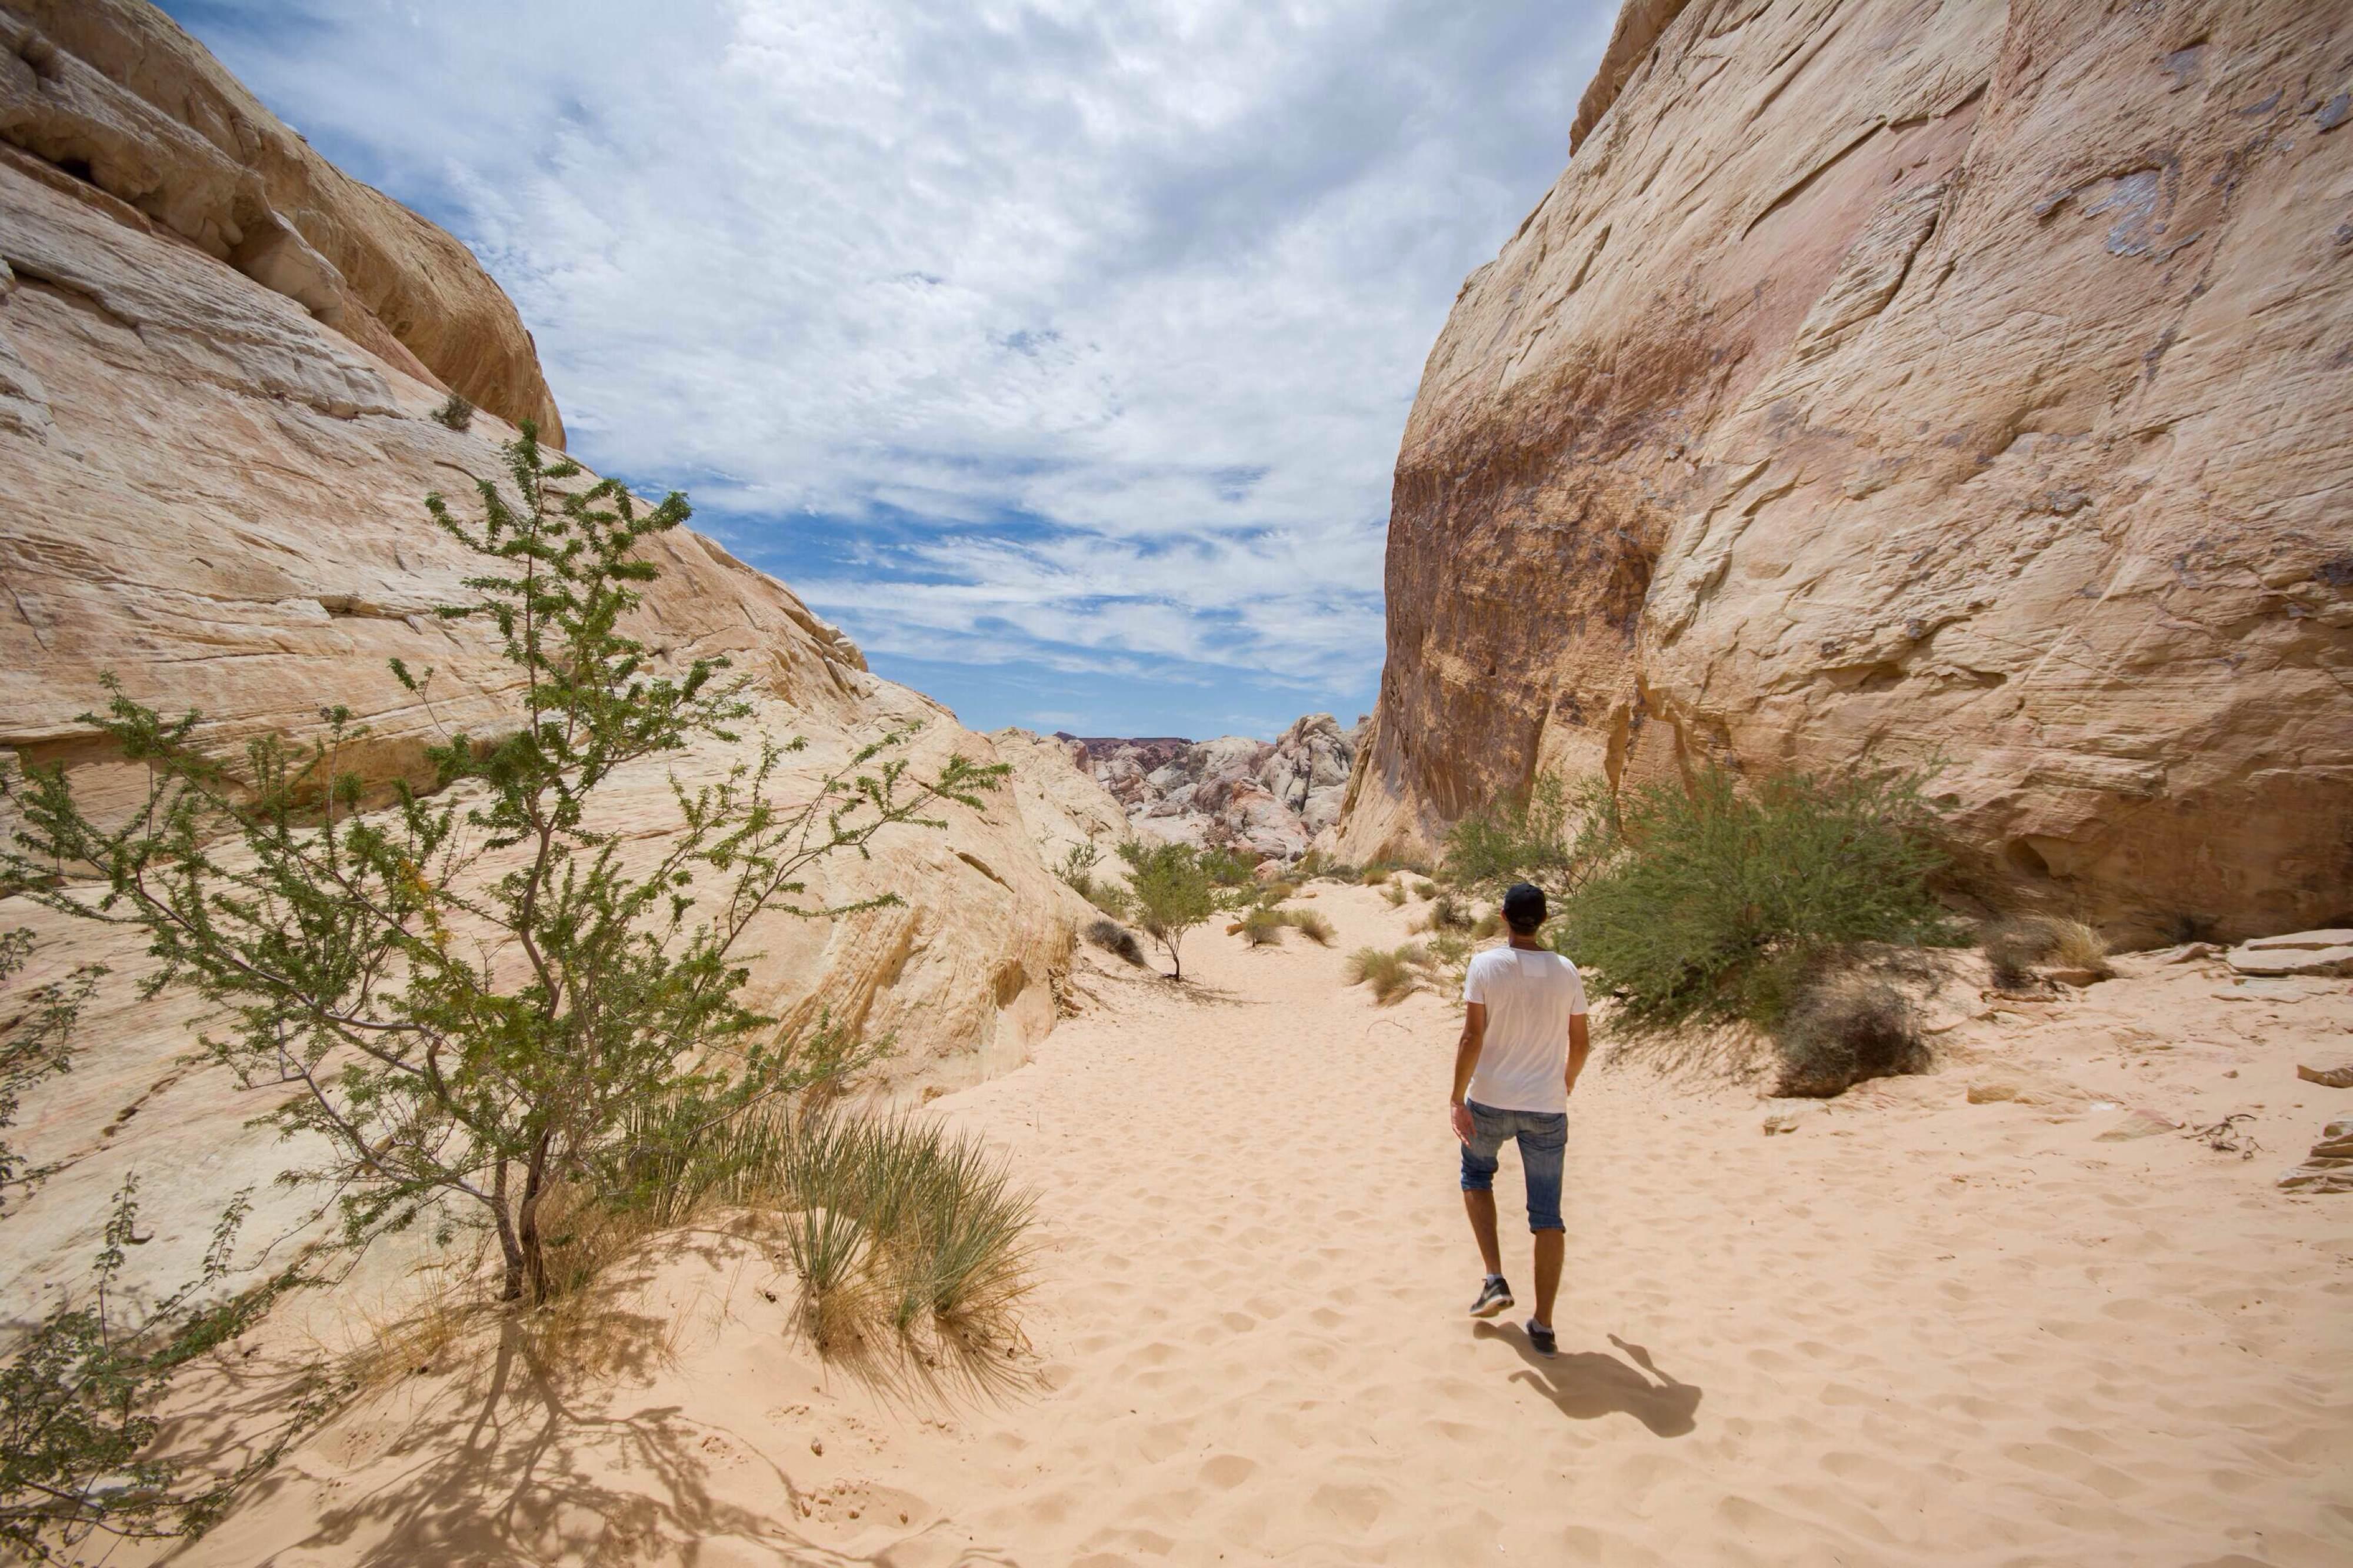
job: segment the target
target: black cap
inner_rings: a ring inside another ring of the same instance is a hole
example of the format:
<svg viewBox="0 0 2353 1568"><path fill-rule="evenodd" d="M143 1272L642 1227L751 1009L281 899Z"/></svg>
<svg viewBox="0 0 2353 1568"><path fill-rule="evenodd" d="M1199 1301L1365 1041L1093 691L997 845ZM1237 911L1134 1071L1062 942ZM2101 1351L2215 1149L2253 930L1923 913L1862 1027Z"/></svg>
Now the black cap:
<svg viewBox="0 0 2353 1568"><path fill-rule="evenodd" d="M1504 892L1501 906L1504 919L1513 930L1523 934L1532 933L1547 917L1546 899L1542 889L1532 884L1522 882L1514 885Z"/></svg>

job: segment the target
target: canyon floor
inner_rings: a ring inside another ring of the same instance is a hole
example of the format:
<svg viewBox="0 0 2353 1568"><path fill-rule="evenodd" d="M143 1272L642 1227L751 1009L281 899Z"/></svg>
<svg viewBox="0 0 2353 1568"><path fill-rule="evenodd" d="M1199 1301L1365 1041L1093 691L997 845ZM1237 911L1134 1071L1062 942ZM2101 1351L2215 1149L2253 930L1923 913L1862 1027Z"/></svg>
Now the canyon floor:
<svg viewBox="0 0 2353 1568"><path fill-rule="evenodd" d="M918 1366L828 1367L789 1329L794 1281L758 1250L726 1234L692 1237L615 1286L613 1362L596 1375L549 1373L519 1339L448 1349L308 1437L216 1530L173 1560L223 1564L639 1563L733 1564L1502 1563L2324 1564L2353 1559L2353 1195L2294 1195L2273 1184L2353 1094L2297 1081L2297 1056L2347 1044L2353 994L2345 981L2237 986L2216 966L2125 961L2119 979L2049 1004L1988 1004L1945 1034L1939 1069L1804 1109L1787 1136L1761 1130L1779 1103L1597 1060L1573 1101L1560 1357L1537 1358L1515 1326L1465 1319L1477 1277L1441 1105L1457 1012L1436 994L1382 1009L1341 979L1351 947L1402 940L1408 917L1364 888L1314 889L1340 940L1254 951L1214 929L1194 934L1182 989L1088 952L1067 1019L1027 1067L932 1107L997 1144L1040 1194L1040 1244L1022 1351L982 1378ZM2262 1151L2247 1160L2138 1119L2142 1109L2191 1127L2242 1111ZM1966 1089L2010 1079L2037 1102L1969 1103ZM1506 1226L1510 1277L1527 1290L1525 1237ZM1499 1189L1511 1214L1519 1175L1509 1153Z"/></svg>

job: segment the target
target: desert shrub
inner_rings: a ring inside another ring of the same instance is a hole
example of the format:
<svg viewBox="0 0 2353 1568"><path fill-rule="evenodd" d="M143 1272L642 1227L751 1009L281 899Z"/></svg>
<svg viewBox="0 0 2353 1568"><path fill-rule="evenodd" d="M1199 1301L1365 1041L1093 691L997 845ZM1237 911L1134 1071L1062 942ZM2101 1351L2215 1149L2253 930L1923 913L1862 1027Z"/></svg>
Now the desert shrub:
<svg viewBox="0 0 2353 1568"><path fill-rule="evenodd" d="M1596 774L1579 781L1574 788L1557 776L1538 777L1525 799L1494 803L1461 819L1448 834L1440 871L1456 887L1493 897L1513 883L1525 881L1546 889L1557 899L1573 894L1608 852L1618 811L1606 779Z"/></svg>
<svg viewBox="0 0 2353 1568"><path fill-rule="evenodd" d="M1709 1018L1744 1018L1770 1027L1828 955L1854 942L1943 943L1957 940L1953 923L1928 890L1927 880L1946 861L1935 840L1936 809L1922 795L1920 774L1876 772L1831 779L1792 774L1765 780L1745 793L1721 770L1709 770L1687 792L1668 783L1645 786L1628 796L1598 868L1563 904L1552 941L1619 1000L1618 1018L1637 1031Z"/></svg>
<svg viewBox="0 0 2353 1568"><path fill-rule="evenodd" d="M1194 851L1199 869L1210 882L1220 888L1236 889L1255 886L1255 875L1258 860L1228 846L1211 846Z"/></svg>
<svg viewBox="0 0 2353 1568"><path fill-rule="evenodd" d="M1115 921L1128 921L1134 917L1134 901L1126 889L1107 879L1096 879L1084 895L1088 902L1101 912Z"/></svg>
<svg viewBox="0 0 2353 1568"><path fill-rule="evenodd" d="M1319 946L1330 946L1335 938L1335 930L1328 919L1315 910L1296 910L1282 912L1282 919Z"/></svg>
<svg viewBox="0 0 2353 1568"><path fill-rule="evenodd" d="M1071 846L1056 869L1056 875L1082 897L1092 900L1096 886L1094 869L1101 863L1102 851L1092 839Z"/></svg>
<svg viewBox="0 0 2353 1568"><path fill-rule="evenodd" d="M1394 868L1388 861L1376 861L1362 868L1358 874L1358 880L1364 886L1379 886L1389 882Z"/></svg>
<svg viewBox="0 0 2353 1568"><path fill-rule="evenodd" d="M1435 883L1426 880L1416 883L1411 889L1414 897L1424 901L1429 901L1437 896L1439 890Z"/></svg>
<svg viewBox="0 0 2353 1568"><path fill-rule="evenodd" d="M689 1126L824 1081L853 1062L744 1005L745 931L767 910L818 920L899 901L892 895L832 908L803 904L807 872L833 854L860 855L890 826L944 826L932 813L951 801L976 808L1008 770L953 758L931 779L910 775L903 731L869 743L789 809L771 795L787 745L764 740L714 784L674 786L676 828L642 858L594 821L598 789L620 769L711 740L733 742L752 710L723 658L697 658L675 676L652 673L649 649L620 631L659 569L638 546L689 517L682 494L645 512L616 480L565 489L582 470L567 459L548 462L529 423L505 448L507 488L480 480L480 522L461 521L437 494L425 506L441 531L484 563L441 619L488 621L513 674L519 722L495 743L456 733L427 752L437 788L420 793L401 783L390 809L362 812L363 780L343 763L367 736L340 708L307 747L269 737L250 743L239 766L199 748L197 714L169 720L109 684L110 710L84 721L145 772L146 798L116 826L86 816L62 766L26 766L15 784L24 825L4 863L29 884L60 868L96 879L96 906L51 888L28 894L60 913L139 926L158 965L153 985L188 984L224 1021L207 1050L247 1085L294 1082L266 1117L321 1152L310 1174L336 1187L343 1240L354 1247L429 1215L441 1226L477 1223L496 1240L504 1300L553 1295L543 1208L562 1184L599 1203L626 1189L644 1151L629 1129L641 1107L674 1108ZM432 679L392 661L392 675L424 702Z"/></svg>
<svg viewBox="0 0 2353 1568"><path fill-rule="evenodd" d="M1491 910L1479 916L1472 926L1472 936L1477 940L1486 940L1493 938L1502 931L1504 924L1500 911Z"/></svg>
<svg viewBox="0 0 2353 1568"><path fill-rule="evenodd" d="M1466 905L1451 893L1440 893L1431 900L1428 919L1432 931L1470 931L1477 923Z"/></svg>
<svg viewBox="0 0 2353 1568"><path fill-rule="evenodd" d="M1772 1031L1781 1070L1777 1095L1828 1098L1866 1079L1923 1071L1929 1061L1915 1010L1904 993L1883 978L1852 972L1831 973L1801 987Z"/></svg>
<svg viewBox="0 0 2353 1568"><path fill-rule="evenodd" d="M1214 852L1205 852L1179 843L1151 844L1133 839L1120 845L1119 852L1131 869L1129 891L1137 924L1170 956L1175 979L1182 981L1180 944L1185 933L1207 921L1218 910L1218 884L1209 868Z"/></svg>
<svg viewBox="0 0 2353 1568"><path fill-rule="evenodd" d="M1278 904L1297 896L1297 884L1289 880L1277 880L1263 885L1259 895L1259 901L1263 904Z"/></svg>
<svg viewBox="0 0 2353 1568"><path fill-rule="evenodd" d="M450 430L462 433L470 428L476 408L472 403L459 393L452 392L446 400L432 411L430 417Z"/></svg>
<svg viewBox="0 0 2353 1568"><path fill-rule="evenodd" d="M1989 924L1981 931L1979 940L1998 986L2012 991L2035 984L2034 969L2044 966L2084 970L2105 978L2114 974L2105 940L2094 929L2080 921L2042 915L2011 917Z"/></svg>
<svg viewBox="0 0 2353 1568"><path fill-rule="evenodd" d="M1366 946L1350 954L1344 971L1347 984L1366 984L1379 1005L1389 1005L1400 1001L1422 985L1430 954L1418 944L1409 944L1390 951Z"/></svg>
<svg viewBox="0 0 2353 1568"><path fill-rule="evenodd" d="M1091 943L1138 967L1145 966L1145 957L1134 933L1113 920L1105 918L1091 921L1084 929L1083 937Z"/></svg>
<svg viewBox="0 0 2353 1568"><path fill-rule="evenodd" d="M82 1548L98 1544L100 1560L117 1544L202 1532L244 1481L269 1465L319 1409L313 1398L299 1400L268 1444L235 1471L193 1479L155 1447L164 1403L181 1368L240 1333L261 1315L287 1279L222 1298L220 1288L231 1269L230 1248L246 1210L241 1194L222 1215L196 1279L134 1313L119 1281L128 1246L139 1243L135 1184L127 1184L116 1195L90 1279L79 1294L15 1337L0 1372L0 1545L23 1563L82 1563Z"/></svg>
<svg viewBox="0 0 2353 1568"><path fill-rule="evenodd" d="M1392 907L1402 907L1407 903L1409 895L1406 887L1402 881L1393 880L1383 884L1383 896Z"/></svg>
<svg viewBox="0 0 2353 1568"><path fill-rule="evenodd" d="M1240 933L1248 946L1258 947L1280 945L1283 932L1290 924L1278 911L1265 907L1256 907L1247 912L1240 922Z"/></svg>

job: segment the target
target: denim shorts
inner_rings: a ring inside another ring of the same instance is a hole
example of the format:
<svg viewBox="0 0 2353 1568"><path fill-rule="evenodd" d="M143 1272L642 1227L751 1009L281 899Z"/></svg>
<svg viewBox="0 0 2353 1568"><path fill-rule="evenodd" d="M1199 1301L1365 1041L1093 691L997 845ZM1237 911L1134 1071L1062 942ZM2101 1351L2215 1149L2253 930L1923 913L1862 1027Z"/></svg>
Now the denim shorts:
<svg viewBox="0 0 2353 1568"><path fill-rule="evenodd" d="M1530 1232L1565 1229L1560 1211L1567 1131L1567 1115L1493 1109L1474 1102L1466 1102L1473 1122L1473 1140L1461 1145L1461 1185L1463 1191L1490 1191L1499 1165L1497 1153L1506 1139L1517 1139L1525 1181Z"/></svg>

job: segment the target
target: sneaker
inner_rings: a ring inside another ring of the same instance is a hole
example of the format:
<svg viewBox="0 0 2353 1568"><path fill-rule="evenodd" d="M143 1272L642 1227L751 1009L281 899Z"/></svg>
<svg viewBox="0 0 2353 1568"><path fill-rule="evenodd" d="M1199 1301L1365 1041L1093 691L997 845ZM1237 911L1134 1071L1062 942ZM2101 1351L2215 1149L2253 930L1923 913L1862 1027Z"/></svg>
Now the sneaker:
<svg viewBox="0 0 2353 1568"><path fill-rule="evenodd" d="M1472 1316L1482 1319L1490 1318L1501 1311L1511 1308L1514 1303L1509 1286L1501 1276L1488 1278L1470 1310Z"/></svg>
<svg viewBox="0 0 2353 1568"><path fill-rule="evenodd" d="M1531 1319L1524 1327L1532 1346L1538 1354L1549 1358L1557 1354L1556 1336L1554 1330Z"/></svg>

